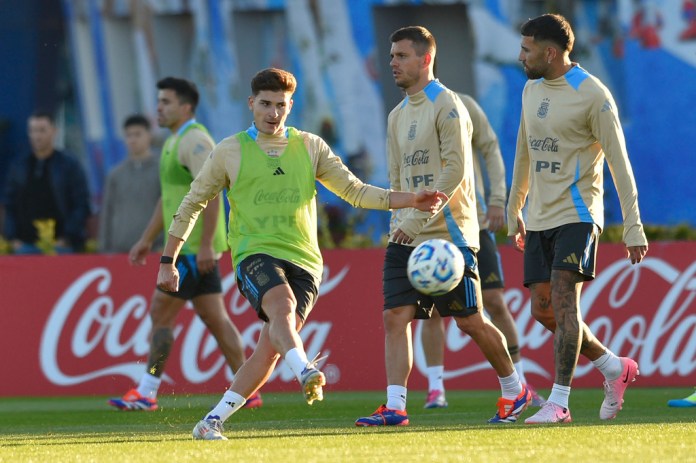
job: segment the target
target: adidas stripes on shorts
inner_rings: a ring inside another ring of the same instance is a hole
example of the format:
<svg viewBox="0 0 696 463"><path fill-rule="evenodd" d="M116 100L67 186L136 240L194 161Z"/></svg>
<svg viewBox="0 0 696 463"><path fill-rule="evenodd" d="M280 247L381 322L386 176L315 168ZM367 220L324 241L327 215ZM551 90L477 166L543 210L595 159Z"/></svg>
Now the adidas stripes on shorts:
<svg viewBox="0 0 696 463"><path fill-rule="evenodd" d="M482 310L481 295L476 256L473 250L469 248L459 248L464 256L465 264L464 276L459 284L447 294L439 296L431 296L420 293L412 286L407 276L407 262L415 247L390 242L387 246L383 269L383 282L384 310L388 310L398 307L410 305L416 305L415 319L430 319L434 307L442 317L465 317L473 315Z"/></svg>
<svg viewBox="0 0 696 463"><path fill-rule="evenodd" d="M599 235L599 230L597 226L591 223L573 223L542 231L527 231L525 241L524 264L524 286L527 287L534 283L549 282L551 278L551 269L574 271L583 275L585 282L594 279L596 262L597 246Z"/></svg>

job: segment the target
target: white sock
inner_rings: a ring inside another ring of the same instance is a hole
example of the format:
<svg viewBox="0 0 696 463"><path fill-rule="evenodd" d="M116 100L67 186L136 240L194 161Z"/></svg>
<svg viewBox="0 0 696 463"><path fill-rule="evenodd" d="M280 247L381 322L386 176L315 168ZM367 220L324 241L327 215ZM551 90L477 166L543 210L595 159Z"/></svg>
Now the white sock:
<svg viewBox="0 0 696 463"><path fill-rule="evenodd" d="M141 396L152 399L156 399L157 395L162 379L148 373L145 373L141 378L140 382L137 388L138 391Z"/></svg>
<svg viewBox="0 0 696 463"><path fill-rule="evenodd" d="M438 390L444 392L445 390L443 381L444 369L444 365L437 365L426 367L426 373L428 380L429 386L428 391Z"/></svg>
<svg viewBox="0 0 696 463"><path fill-rule="evenodd" d="M218 404L206 415L205 419L214 418L220 419L223 422L244 405L246 401L246 399L237 393L230 390L227 390Z"/></svg>
<svg viewBox="0 0 696 463"><path fill-rule="evenodd" d="M565 409L568 409L569 398L571 387L569 386L564 386L554 383L551 392L550 396L548 397L547 402L552 402L555 404L560 406Z"/></svg>
<svg viewBox="0 0 696 463"><path fill-rule="evenodd" d="M291 349L287 352L284 358L287 364L293 372L298 380L301 381L301 376L302 372L305 368L309 362L305 352L301 347Z"/></svg>
<svg viewBox="0 0 696 463"><path fill-rule="evenodd" d="M523 364L523 360L519 360L521 361L514 363L515 370L516 370L519 377L519 379L521 383L526 385L527 381L525 375Z"/></svg>
<svg viewBox="0 0 696 463"><path fill-rule="evenodd" d="M387 401L386 408L393 409L402 411L406 411L407 388L402 386L394 385L389 385L387 388Z"/></svg>
<svg viewBox="0 0 696 463"><path fill-rule="evenodd" d="M511 375L507 377L498 377L499 382L501 386L502 396L504 398L514 400L522 391L522 384L520 383L519 376L515 370Z"/></svg>
<svg viewBox="0 0 696 463"><path fill-rule="evenodd" d="M607 380L615 380L621 375L623 368L620 358L607 349L604 354L597 359L591 362L597 367Z"/></svg>

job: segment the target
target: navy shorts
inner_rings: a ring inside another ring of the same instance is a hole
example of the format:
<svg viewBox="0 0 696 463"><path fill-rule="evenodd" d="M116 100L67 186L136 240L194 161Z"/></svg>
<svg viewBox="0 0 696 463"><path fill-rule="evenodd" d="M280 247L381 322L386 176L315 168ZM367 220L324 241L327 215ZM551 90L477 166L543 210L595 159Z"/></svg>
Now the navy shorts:
<svg viewBox="0 0 696 463"><path fill-rule="evenodd" d="M264 294L274 287L283 284L289 284L297 303L296 312L304 322L316 303L318 296L320 280L301 267L286 260L278 259L266 254L255 254L246 258L237 266L236 273L237 283L240 291L247 299L260 318L268 323L268 318L261 307Z"/></svg>
<svg viewBox="0 0 696 463"><path fill-rule="evenodd" d="M597 246L600 231L596 225L589 223L573 223L542 231L528 231L525 240L524 263L524 286L528 287L531 283L550 282L552 269L567 270L582 274L586 282L595 278Z"/></svg>
<svg viewBox="0 0 696 463"><path fill-rule="evenodd" d="M499 254L495 240L495 236L490 230L480 230L479 234L480 244L480 248L476 255L477 256L479 273L481 281L481 290L494 289L500 289L504 288L504 278L500 254Z"/></svg>
<svg viewBox="0 0 696 463"><path fill-rule="evenodd" d="M167 294L174 297L186 300L191 300L198 296L210 294L222 293L222 287L219 266L217 260L213 270L207 273L201 273L198 269L196 259L196 255L178 255L176 262L176 267L179 273L179 291L173 292L158 289Z"/></svg>
<svg viewBox="0 0 696 463"><path fill-rule="evenodd" d="M407 261L415 247L393 243L389 243L386 250L383 271L383 282L384 310L407 305L417 305L415 319L429 319L434 305L442 317L454 316L463 317L472 315L480 311L480 287L477 270L476 256L470 248L459 248L465 258L465 269L464 276L458 286L447 294L440 296L429 296L421 293L414 289L407 277Z"/></svg>

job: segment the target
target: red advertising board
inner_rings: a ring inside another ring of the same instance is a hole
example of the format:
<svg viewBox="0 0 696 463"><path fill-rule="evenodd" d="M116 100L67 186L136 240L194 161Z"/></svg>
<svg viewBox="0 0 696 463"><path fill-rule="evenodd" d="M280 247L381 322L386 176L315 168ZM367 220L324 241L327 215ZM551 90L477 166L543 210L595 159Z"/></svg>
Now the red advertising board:
<svg viewBox="0 0 696 463"><path fill-rule="evenodd" d="M149 335L148 302L156 280L157 256L152 255L146 267L130 267L125 255L76 255L49 257L40 256L0 257L0 349L5 380L0 383L0 396L47 395L121 394L139 379L145 368ZM581 303L583 318L598 338L616 354L632 356L640 365L640 386L694 386L696 377L696 243L652 243L647 259L638 266L630 266L620 245L600 245L597 278L584 286ZM317 304L301 334L310 358L319 352L328 357L320 364L328 378L327 390L377 390L385 387L382 315L381 276L383 249L325 251L325 274ZM214 341L188 305L177 320L174 349L167 365L162 392L192 393L224 391L232 377ZM524 358L528 380L540 388L549 388L553 381L553 337L529 316L529 292L522 285L522 255L504 245L501 250L506 280L505 296L518 327L520 348ZM498 389L496 376L473 342L449 322L446 349L446 384L449 389ZM253 310L239 293L228 257L222 264L224 301L250 353L261 325ZM413 389L426 388L419 322L414 322L414 366L408 386ZM264 391L294 390L298 387L289 369L281 360ZM601 387L602 377L587 360L580 359L573 387Z"/></svg>

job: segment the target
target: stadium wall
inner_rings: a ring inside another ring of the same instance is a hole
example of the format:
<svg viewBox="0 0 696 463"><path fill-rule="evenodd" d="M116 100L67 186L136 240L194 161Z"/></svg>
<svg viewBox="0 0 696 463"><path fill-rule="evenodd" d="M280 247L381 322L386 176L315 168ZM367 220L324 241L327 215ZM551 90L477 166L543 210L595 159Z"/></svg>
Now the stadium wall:
<svg viewBox="0 0 696 463"><path fill-rule="evenodd" d="M47 257L0 257L0 297L3 319L0 329L1 368L14 379L0 382L0 396L35 396L120 394L138 380L144 370L149 334L148 303L156 278L158 256L152 254L146 267L130 267L126 255L76 255ZM640 365L639 386L693 386L696 372L696 243L652 243L648 259L636 267L629 265L622 245L600 244L597 279L585 285L582 298L583 317L600 340L617 354L634 357ZM320 352L328 357L320 364L329 382L327 390L378 390L385 387L381 295L382 249L325 251L325 272L319 301L302 332L309 358ZM167 366L162 392L195 393L224 391L232 377L214 341L189 306L178 317L173 352ZM536 387L549 388L553 381L552 336L529 316L529 291L522 287L522 256L513 249L505 245L501 249L507 285L505 295L518 327L521 351L526 362L526 376ZM447 332L445 379L448 389L498 389L497 377L473 343L450 322ZM225 303L250 352L262 325L238 290L228 257L221 262ZM419 347L420 325L414 322L414 368L410 382L410 389L426 389L423 354ZM281 360L264 391L294 391L298 387L288 367ZM580 359L573 387L601 387L602 377L586 360Z"/></svg>

